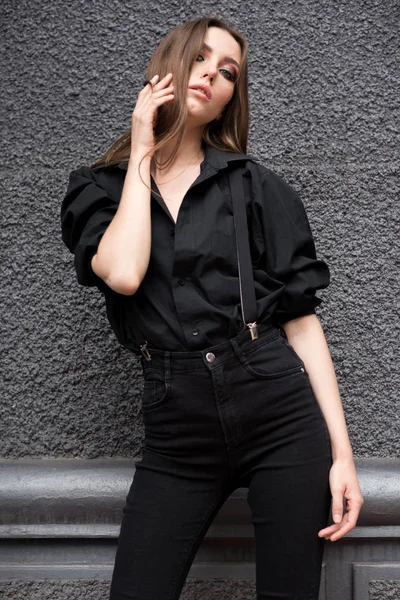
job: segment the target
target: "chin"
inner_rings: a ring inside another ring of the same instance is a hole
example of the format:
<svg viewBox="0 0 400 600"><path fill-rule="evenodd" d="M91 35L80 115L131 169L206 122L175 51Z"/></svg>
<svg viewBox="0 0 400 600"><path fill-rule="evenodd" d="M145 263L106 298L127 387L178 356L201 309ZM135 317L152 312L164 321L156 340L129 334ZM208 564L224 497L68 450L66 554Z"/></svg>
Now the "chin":
<svg viewBox="0 0 400 600"><path fill-rule="evenodd" d="M190 105L188 108L187 121L192 124L201 125L205 125L209 123L214 120L214 116L210 115L209 111L205 112L206 111L199 111L196 106L196 110L191 110Z"/></svg>

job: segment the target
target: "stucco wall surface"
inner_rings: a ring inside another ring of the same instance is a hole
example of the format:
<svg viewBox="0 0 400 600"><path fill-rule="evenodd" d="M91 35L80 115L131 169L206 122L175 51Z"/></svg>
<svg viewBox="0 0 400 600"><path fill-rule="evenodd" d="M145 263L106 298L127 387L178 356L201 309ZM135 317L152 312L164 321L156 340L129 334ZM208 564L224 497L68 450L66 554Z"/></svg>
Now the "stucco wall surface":
<svg viewBox="0 0 400 600"><path fill-rule="evenodd" d="M332 284L320 293L323 303L318 311L334 361L354 453L361 457L399 457L398 412L399 382L398 358L400 281L399 276L399 61L398 44L399 4L395 0L334 2L322 1L199 3L171 1L149 5L144 2L43 2L2 0L0 16L4 60L1 65L2 94L1 227L1 383L0 456L7 458L44 457L135 457L144 433L139 409L143 381L138 359L119 345L108 324L101 292L77 285L72 257L61 241L59 212L70 169L93 162L130 124L132 111L143 81L146 65L158 41L176 24L212 12L241 30L250 39L249 79L252 120L248 150L294 185L304 201L320 257L329 262Z"/></svg>

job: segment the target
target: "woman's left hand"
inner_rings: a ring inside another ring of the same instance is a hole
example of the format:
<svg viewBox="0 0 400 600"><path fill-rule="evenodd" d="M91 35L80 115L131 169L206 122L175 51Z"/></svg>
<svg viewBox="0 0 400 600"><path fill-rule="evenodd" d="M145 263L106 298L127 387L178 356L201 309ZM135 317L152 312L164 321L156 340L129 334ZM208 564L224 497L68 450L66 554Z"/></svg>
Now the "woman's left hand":
<svg viewBox="0 0 400 600"><path fill-rule="evenodd" d="M364 502L361 492L357 476L355 465L353 460L335 459L332 465L329 476L329 480L332 497L332 516L334 523L328 527L320 530L318 533L319 537L323 537L331 541L335 541L341 538L356 526L360 510ZM347 500L346 512L343 511L343 497Z"/></svg>

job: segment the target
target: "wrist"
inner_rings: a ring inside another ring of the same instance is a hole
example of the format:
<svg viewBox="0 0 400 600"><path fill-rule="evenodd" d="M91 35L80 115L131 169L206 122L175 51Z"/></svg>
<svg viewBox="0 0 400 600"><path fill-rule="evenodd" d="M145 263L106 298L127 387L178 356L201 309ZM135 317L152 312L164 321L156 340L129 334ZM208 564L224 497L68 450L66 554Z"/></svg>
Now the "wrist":
<svg viewBox="0 0 400 600"><path fill-rule="evenodd" d="M142 165L144 165L148 162L150 164L152 157L148 155L145 156L145 152L139 152L136 150L130 153L129 163L137 166L142 160Z"/></svg>
<svg viewBox="0 0 400 600"><path fill-rule="evenodd" d="M353 464L354 462L354 458L351 448L350 450L336 451L335 452L332 448L332 458L334 462L339 462Z"/></svg>

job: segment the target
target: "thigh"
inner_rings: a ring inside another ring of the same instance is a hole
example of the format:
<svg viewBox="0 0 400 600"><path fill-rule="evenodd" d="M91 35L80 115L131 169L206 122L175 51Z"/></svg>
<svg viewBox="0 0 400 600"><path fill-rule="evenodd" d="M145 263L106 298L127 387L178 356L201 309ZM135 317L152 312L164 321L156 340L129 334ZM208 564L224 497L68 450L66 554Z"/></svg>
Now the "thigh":
<svg viewBox="0 0 400 600"><path fill-rule="evenodd" d="M168 462L163 458L144 450L142 461L137 463L134 477L125 503L112 578L110 600L173 600L178 599L197 550L213 519L230 493L222 480L197 478L195 468L191 479L187 474L181 477L175 468L168 469Z"/></svg>
<svg viewBox="0 0 400 600"><path fill-rule="evenodd" d="M249 485L248 500L251 511L254 528L256 548L256 583L258 600L271 600L279 597L294 600L318 600L324 544L324 539L318 537L318 531L327 525L329 514L331 498L329 483L330 458L323 456L319 462L313 461L309 464L297 463L291 467L286 465L281 468L270 468L266 466L255 470Z"/></svg>

